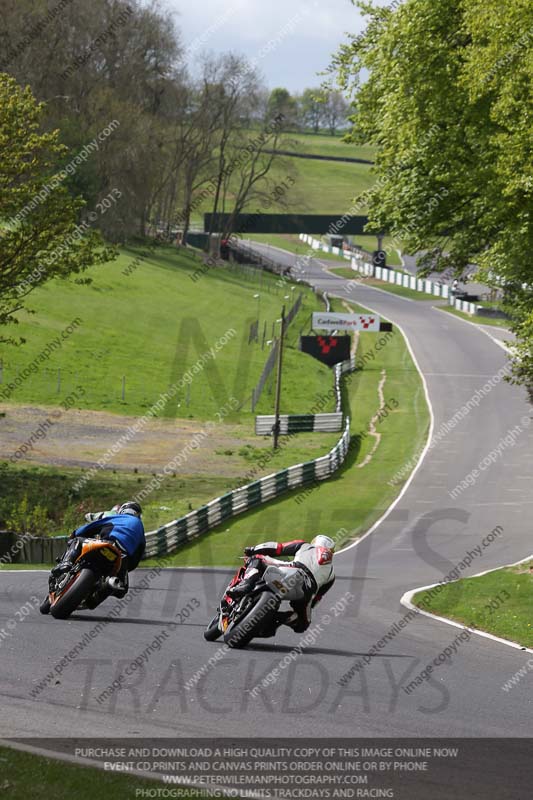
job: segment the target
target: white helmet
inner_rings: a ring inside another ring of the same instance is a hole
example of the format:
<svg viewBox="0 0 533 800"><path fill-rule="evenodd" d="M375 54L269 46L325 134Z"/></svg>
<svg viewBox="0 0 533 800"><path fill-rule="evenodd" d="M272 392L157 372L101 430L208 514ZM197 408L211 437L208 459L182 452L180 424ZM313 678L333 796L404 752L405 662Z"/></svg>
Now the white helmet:
<svg viewBox="0 0 533 800"><path fill-rule="evenodd" d="M333 539L325 535L316 535L311 541L311 545L322 547L326 548L334 552L336 544Z"/></svg>

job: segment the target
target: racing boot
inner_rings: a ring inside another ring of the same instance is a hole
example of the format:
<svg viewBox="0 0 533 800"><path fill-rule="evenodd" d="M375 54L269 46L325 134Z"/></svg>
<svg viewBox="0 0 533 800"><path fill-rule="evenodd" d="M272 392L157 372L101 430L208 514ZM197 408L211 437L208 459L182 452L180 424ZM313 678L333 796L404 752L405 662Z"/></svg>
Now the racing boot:
<svg viewBox="0 0 533 800"><path fill-rule="evenodd" d="M251 591L259 580L260 576L259 570L252 568L245 576L241 582L228 589L227 594L234 599L239 599Z"/></svg>
<svg viewBox="0 0 533 800"><path fill-rule="evenodd" d="M57 559L59 563L51 569L51 574L54 578L58 578L69 571L74 563L79 554L81 547L81 542L79 538L75 538L68 547L63 556Z"/></svg>

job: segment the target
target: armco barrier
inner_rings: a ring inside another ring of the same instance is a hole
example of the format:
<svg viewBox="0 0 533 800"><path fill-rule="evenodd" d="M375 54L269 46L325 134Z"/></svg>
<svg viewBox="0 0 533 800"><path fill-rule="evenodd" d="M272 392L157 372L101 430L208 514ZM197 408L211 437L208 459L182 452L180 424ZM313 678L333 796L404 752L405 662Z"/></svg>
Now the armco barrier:
<svg viewBox="0 0 533 800"><path fill-rule="evenodd" d="M324 243L307 234L300 234L299 237L301 241L309 245L314 250L318 250L339 256L349 261L354 258L361 263L368 263L372 266L372 258L371 254L364 250L347 252L340 248L327 245Z"/></svg>
<svg viewBox="0 0 533 800"><path fill-rule="evenodd" d="M361 263L353 258L351 262L352 269L361 273L366 276L373 277L379 280L410 289L416 292L430 294L444 299L448 299L450 295L449 285L432 281L428 279L420 278L395 270Z"/></svg>

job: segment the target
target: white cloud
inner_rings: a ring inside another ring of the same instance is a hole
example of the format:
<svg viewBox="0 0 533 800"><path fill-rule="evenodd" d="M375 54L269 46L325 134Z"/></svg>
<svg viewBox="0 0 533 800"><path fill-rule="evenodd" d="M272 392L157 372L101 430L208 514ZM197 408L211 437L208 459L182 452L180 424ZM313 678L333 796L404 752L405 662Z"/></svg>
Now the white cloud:
<svg viewBox="0 0 533 800"><path fill-rule="evenodd" d="M321 82L316 73L327 68L333 53L344 40L346 31L359 33L364 24L360 14L349 0L308 0L270 0L266 3L255 0L187 0L166 0L166 4L179 13L177 20L182 32L184 45L196 52L208 50L219 52L231 50L242 53L252 60L259 57L259 67L270 86L282 85L294 91Z"/></svg>

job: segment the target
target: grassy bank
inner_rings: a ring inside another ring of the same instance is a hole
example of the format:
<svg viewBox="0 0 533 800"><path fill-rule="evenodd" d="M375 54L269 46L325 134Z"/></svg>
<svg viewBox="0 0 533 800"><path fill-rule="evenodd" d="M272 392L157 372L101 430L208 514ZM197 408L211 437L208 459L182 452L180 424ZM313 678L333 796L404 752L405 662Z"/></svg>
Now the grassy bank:
<svg viewBox="0 0 533 800"><path fill-rule="evenodd" d="M365 367L346 377L343 391L350 410L352 436L348 458L335 477L304 491L298 490L253 512L240 516L180 550L169 560L176 565L233 565L246 544L273 539L308 538L319 532L335 536L342 527L347 531L339 538L347 540L355 539L379 517L392 501L401 487L388 485L388 479L419 450L426 438L429 424L429 416L421 380L401 334L397 331L377 350L381 334L364 333L360 335L358 355ZM369 434L373 419L380 440ZM376 417L383 400L387 404L378 423Z"/></svg>
<svg viewBox="0 0 533 800"><path fill-rule="evenodd" d="M481 325L487 325L495 327L499 327L505 329L509 329L510 320L471 315L460 311L451 307L447 306L441 309L459 318Z"/></svg>
<svg viewBox="0 0 533 800"><path fill-rule="evenodd" d="M13 332L28 340L21 348L0 347L3 370L0 398L24 404L59 405L80 386L84 388L83 398L78 391L75 407L142 416L164 393L188 374L172 401L165 404L160 416L212 419L232 395L245 405L237 418L252 417L249 399L267 358L270 345L266 344L278 330L282 304L289 308L300 290L279 282L277 277L255 269L217 268L198 274L201 263L192 255L164 247L151 255L147 255L129 273L140 251L123 251L117 261L90 270L91 284L82 286L66 281L55 280L33 292L28 303L36 315L20 312L20 323ZM283 403L295 413L305 408L308 393L322 390L329 385L329 370L318 362L310 368L305 356L297 350L298 333L312 311L320 308L320 302L310 289L303 287L304 303L288 334L287 366L291 373L306 379L286 383ZM265 392L257 411L268 414L272 407L272 396ZM38 362L42 352L59 336L59 343L44 361ZM8 387L26 367L29 373L12 392ZM258 319L258 341L249 341L250 325ZM64 334L72 320L80 320L69 335Z"/></svg>
<svg viewBox="0 0 533 800"><path fill-rule="evenodd" d="M523 564L494 571L478 577L462 579L442 586L441 590L431 598L424 592L417 593L412 600L415 605L420 605L425 598L429 599L422 607L431 612L457 621L468 627L486 631L494 635L517 642L526 647L533 647L533 622L531 614L531 599L533 591L533 562L527 562Z"/></svg>
<svg viewBox="0 0 533 800"><path fill-rule="evenodd" d="M370 164L312 160L285 156L276 162L269 174L271 188L285 185L289 176L294 182L284 194L281 202L272 202L266 213L338 214L340 218L353 204L355 199L366 193L376 180ZM372 160L375 152L374 148L343 143L340 137L332 137L321 134L292 134L279 142L279 150L291 149L298 153ZM203 213L212 211L213 197L209 197L195 207L194 220L200 224ZM254 211L258 206L257 197L245 206L244 211ZM231 181L228 191L228 207L224 210L231 211L232 186ZM358 213L365 214L367 205L364 196Z"/></svg>

